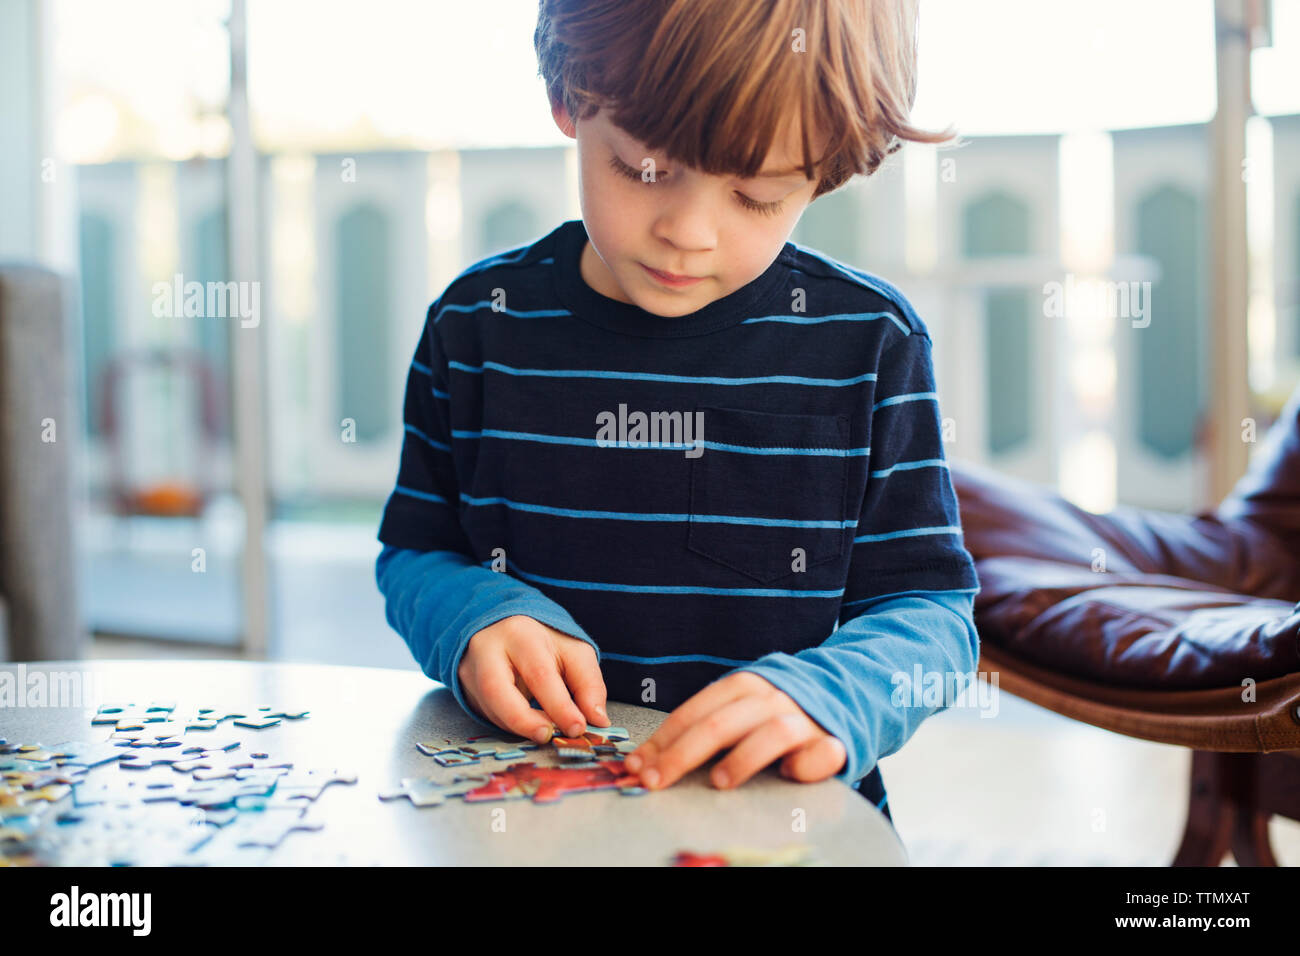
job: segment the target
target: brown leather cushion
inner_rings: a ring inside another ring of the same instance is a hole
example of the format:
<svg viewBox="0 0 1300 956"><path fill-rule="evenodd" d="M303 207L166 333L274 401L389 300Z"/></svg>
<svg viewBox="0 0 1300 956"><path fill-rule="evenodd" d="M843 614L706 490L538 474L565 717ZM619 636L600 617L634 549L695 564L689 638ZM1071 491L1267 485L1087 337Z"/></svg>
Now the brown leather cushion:
<svg viewBox="0 0 1300 956"><path fill-rule="evenodd" d="M949 464L961 512L966 545L975 558L981 587L974 606L981 637L1038 666L1080 678L1114 686L1171 690L1237 686L1247 677L1257 682L1300 671L1300 559L1259 523L1238 516L1224 521L1214 514L1180 515L1123 507L1101 516L1076 507L1050 489L955 460Z"/></svg>

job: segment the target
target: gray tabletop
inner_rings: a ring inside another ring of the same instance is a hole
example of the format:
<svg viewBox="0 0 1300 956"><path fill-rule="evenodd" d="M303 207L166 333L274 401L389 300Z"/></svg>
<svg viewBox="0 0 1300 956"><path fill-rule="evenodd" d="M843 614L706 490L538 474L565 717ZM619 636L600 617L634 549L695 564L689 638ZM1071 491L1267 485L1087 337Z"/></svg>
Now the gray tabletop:
<svg viewBox="0 0 1300 956"><path fill-rule="evenodd" d="M462 738L492 731L461 711L449 689L416 672L331 665L221 661L106 661L3 664L20 706L0 706L0 735L12 744L106 740L112 727L92 726L89 718L100 704L165 701L178 707L271 705L311 711L308 717L259 730L222 725L217 731L189 731L185 739L237 738L246 752L262 751L293 762L296 769L334 769L357 774L356 784L331 784L307 810L304 817L324 826L314 832L291 832L276 850L249 856L248 862L290 865L665 865L679 850L708 853L735 847L772 851L805 845L811 862L834 865L906 865L905 852L888 820L863 797L837 779L805 785L784 780L772 768L732 791L718 791L709 784L705 767L663 791L628 797L615 791L568 794L557 803L535 804L528 800L470 803L452 797L440 806L418 808L405 799L382 801L378 795L411 776L448 780L460 773L486 774L504 765L490 758L475 766L445 769L417 750L415 742ZM610 701L607 713L639 743L647 738L667 715L661 711ZM537 764L557 763L547 747L526 754ZM136 773L111 766L93 768L87 776ZM42 681L45 676L44 703L34 690ZM157 766L146 774L172 773Z"/></svg>

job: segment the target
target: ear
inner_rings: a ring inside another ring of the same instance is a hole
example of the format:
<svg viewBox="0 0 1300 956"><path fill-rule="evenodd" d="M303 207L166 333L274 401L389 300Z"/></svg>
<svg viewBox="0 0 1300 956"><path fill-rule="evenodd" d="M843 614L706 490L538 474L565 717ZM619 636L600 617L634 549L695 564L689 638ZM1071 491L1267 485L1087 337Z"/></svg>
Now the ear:
<svg viewBox="0 0 1300 956"><path fill-rule="evenodd" d="M551 109L553 118L561 132L565 135L570 138L576 139L576 126L569 114L566 107L561 103L552 102Z"/></svg>

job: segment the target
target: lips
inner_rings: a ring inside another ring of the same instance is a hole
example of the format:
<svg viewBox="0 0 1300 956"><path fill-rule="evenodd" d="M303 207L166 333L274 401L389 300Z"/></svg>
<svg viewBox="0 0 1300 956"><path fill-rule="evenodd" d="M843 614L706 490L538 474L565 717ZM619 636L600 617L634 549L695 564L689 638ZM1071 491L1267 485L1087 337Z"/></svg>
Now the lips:
<svg viewBox="0 0 1300 956"><path fill-rule="evenodd" d="M685 286L700 281L704 277L695 277L684 275L665 272L651 268L642 264L642 268L646 270L653 278L664 284L675 286Z"/></svg>
<svg viewBox="0 0 1300 956"><path fill-rule="evenodd" d="M675 281L683 281L692 280L699 277L695 277L683 274L678 274L662 270L650 269L665 278Z"/></svg>

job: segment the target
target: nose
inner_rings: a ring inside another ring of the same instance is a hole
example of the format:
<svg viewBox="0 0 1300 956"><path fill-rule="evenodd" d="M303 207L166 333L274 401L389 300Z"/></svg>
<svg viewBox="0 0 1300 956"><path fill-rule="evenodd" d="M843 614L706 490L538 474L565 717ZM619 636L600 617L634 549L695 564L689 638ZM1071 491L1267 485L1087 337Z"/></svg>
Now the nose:
<svg viewBox="0 0 1300 956"><path fill-rule="evenodd" d="M706 198L696 191L691 195L683 195L664 202L660 206L654 220L652 234L679 254L686 255L708 252L715 248L717 241L717 231L715 217Z"/></svg>

